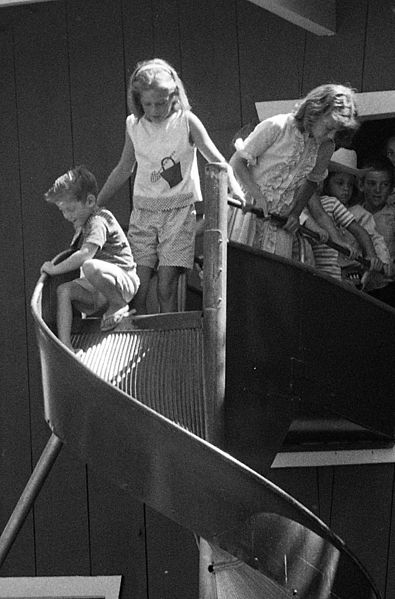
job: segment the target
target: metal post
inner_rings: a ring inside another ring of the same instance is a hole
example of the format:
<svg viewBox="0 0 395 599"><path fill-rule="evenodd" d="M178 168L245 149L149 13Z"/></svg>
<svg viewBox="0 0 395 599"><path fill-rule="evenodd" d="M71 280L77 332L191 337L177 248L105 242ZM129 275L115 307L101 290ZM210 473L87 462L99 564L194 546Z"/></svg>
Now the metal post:
<svg viewBox="0 0 395 599"><path fill-rule="evenodd" d="M204 382L206 440L219 447L224 447L224 411L226 336L226 277L227 255L227 165L220 163L211 163L206 165L205 224L203 243L204 266L203 271L203 314ZM212 562L212 552L209 544L201 537L200 542L199 584L199 599L216 599L217 595L214 574L210 573L209 567Z"/></svg>
<svg viewBox="0 0 395 599"><path fill-rule="evenodd" d="M23 524L49 473L62 447L63 443L56 435L52 434L43 451L38 462L35 467L24 490L17 503L0 537L0 567L4 562L15 540L17 535Z"/></svg>
<svg viewBox="0 0 395 599"><path fill-rule="evenodd" d="M203 317L204 357L204 385L206 416L206 440L222 448L224 441L224 415L226 332L226 277L227 255L227 168L225 164L219 163L206 164L206 187L205 226L203 246L204 261L203 280Z"/></svg>

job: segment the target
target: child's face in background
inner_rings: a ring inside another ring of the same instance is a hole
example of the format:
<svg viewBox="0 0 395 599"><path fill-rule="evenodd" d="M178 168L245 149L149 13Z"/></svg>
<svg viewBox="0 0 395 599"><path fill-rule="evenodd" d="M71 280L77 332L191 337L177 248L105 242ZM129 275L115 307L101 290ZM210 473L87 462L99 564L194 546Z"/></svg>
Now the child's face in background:
<svg viewBox="0 0 395 599"><path fill-rule="evenodd" d="M57 206L62 213L64 218L73 224L74 228L77 229L83 226L93 211L94 203L94 197L90 195L85 203L77 201L73 195L69 194L63 194L56 203ZM93 197L93 205L91 199Z"/></svg>
<svg viewBox="0 0 395 599"><path fill-rule="evenodd" d="M145 116L149 121L158 123L164 121L169 116L172 111L174 99L174 94L169 92L169 90L165 88L153 88L153 89L142 91L140 95L140 100Z"/></svg>
<svg viewBox="0 0 395 599"><path fill-rule="evenodd" d="M327 187L330 195L335 197L345 205L348 205L353 193L355 177L352 174L344 172L334 172L329 174Z"/></svg>
<svg viewBox="0 0 395 599"><path fill-rule="evenodd" d="M373 213L384 207L391 192L391 175L385 171L370 170L360 182L360 189L364 196L364 201L368 210Z"/></svg>
<svg viewBox="0 0 395 599"><path fill-rule="evenodd" d="M395 169L395 137L388 139L386 150L386 154L388 158L391 162Z"/></svg>

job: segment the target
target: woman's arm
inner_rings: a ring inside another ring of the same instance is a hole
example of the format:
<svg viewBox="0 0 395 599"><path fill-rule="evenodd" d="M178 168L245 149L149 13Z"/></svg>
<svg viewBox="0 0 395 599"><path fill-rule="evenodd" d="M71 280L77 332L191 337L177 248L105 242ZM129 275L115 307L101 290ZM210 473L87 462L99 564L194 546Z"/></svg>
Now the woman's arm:
<svg viewBox="0 0 395 599"><path fill-rule="evenodd" d="M125 131L125 142L119 162L110 174L98 195L97 200L98 206L102 206L115 194L131 175L132 170L135 163L135 150L131 139L127 131Z"/></svg>

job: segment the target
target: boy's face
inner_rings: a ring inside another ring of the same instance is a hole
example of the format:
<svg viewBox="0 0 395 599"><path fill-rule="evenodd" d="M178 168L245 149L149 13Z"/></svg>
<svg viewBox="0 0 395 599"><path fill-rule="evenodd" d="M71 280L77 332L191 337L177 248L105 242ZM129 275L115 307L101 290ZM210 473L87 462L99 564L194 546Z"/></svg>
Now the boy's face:
<svg viewBox="0 0 395 599"><path fill-rule="evenodd" d="M364 201L368 210L373 213L384 207L391 192L391 175L385 171L370 170L360 182L360 189L364 195Z"/></svg>
<svg viewBox="0 0 395 599"><path fill-rule="evenodd" d="M395 168L395 136L388 141L386 150L387 156Z"/></svg>
<svg viewBox="0 0 395 599"><path fill-rule="evenodd" d="M93 211L94 203L89 195L85 203L77 201L72 194L63 194L56 203L57 206L62 213L65 219L72 223L75 229L77 229L83 226Z"/></svg>
<svg viewBox="0 0 395 599"><path fill-rule="evenodd" d="M352 196L355 178L352 174L344 172L334 172L330 173L328 181L328 187L329 195L336 197L340 201L347 206Z"/></svg>

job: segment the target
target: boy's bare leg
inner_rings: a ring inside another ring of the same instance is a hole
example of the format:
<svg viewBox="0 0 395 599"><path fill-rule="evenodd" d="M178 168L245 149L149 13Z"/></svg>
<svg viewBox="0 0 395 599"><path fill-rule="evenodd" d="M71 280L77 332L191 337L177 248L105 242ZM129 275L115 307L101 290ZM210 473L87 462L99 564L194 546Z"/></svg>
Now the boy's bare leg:
<svg viewBox="0 0 395 599"><path fill-rule="evenodd" d="M82 311L88 311L93 307L92 296L90 292L79 285L78 283L72 281L60 285L57 289L57 324L58 336L62 343L72 351L74 351L71 341L71 332L73 316L73 304L78 304L78 308Z"/></svg>
<svg viewBox="0 0 395 599"><path fill-rule="evenodd" d="M117 287L113 269L115 266L105 261L92 259L85 262L82 268L85 276L91 285L105 297L108 303L106 314L110 315L125 307L127 303L121 294Z"/></svg>
<svg viewBox="0 0 395 599"><path fill-rule="evenodd" d="M160 312L176 312L178 308L178 281L182 271L181 267L169 266L163 266L158 268L158 299L160 308Z"/></svg>
<svg viewBox="0 0 395 599"><path fill-rule="evenodd" d="M150 283L153 273L153 268L146 266L141 266L137 265L137 273L139 277L140 281L140 285L137 293L133 299L133 306L136 310L137 314L143 315L147 313L147 308L146 304Z"/></svg>

